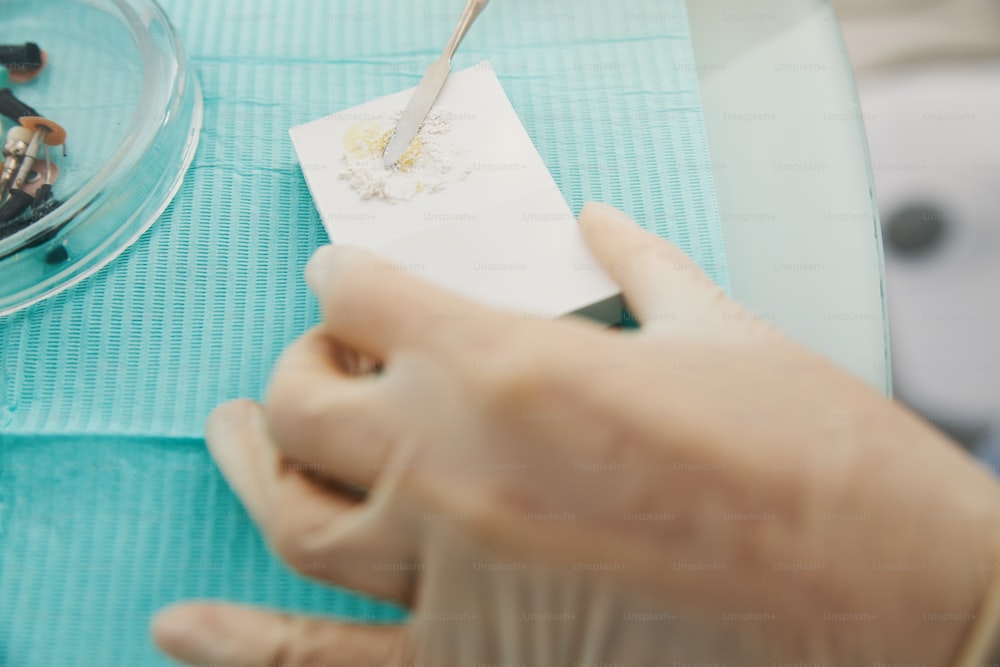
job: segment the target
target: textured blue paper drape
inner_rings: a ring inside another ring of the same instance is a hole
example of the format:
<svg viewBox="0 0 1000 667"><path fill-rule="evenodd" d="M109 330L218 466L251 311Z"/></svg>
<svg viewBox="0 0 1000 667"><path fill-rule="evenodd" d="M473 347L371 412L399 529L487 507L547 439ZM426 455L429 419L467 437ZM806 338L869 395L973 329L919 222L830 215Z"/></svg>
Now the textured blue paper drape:
<svg viewBox="0 0 1000 667"><path fill-rule="evenodd" d="M318 311L300 275L309 255L325 238L288 140L287 128L413 85L446 41L463 3L459 0L164 0L165 8L179 29L205 94L205 123L198 155L179 195L163 217L135 246L95 277L49 301L0 321L0 666L163 665L148 641L146 625L154 608L186 596L220 597L370 620L398 620L399 612L341 592L317 587L288 573L268 552L213 467L200 439L205 416L228 397L260 397L271 366L284 347L317 321ZM590 198L619 206L689 252L723 287L729 284L683 0L496 0L474 27L455 62L456 69L490 59L521 119L575 212Z"/></svg>

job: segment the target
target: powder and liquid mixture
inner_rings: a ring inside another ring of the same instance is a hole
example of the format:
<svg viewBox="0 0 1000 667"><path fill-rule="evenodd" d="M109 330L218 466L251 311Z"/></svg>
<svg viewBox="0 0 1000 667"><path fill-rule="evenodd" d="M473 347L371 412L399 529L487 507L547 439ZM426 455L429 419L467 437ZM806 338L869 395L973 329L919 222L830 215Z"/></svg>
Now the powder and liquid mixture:
<svg viewBox="0 0 1000 667"><path fill-rule="evenodd" d="M452 126L452 116L444 110L433 110L428 116L418 133L395 167L390 169L383 166L382 155L401 113L386 121L381 119L358 122L347 131L344 138L344 171L340 174L363 199L380 199L390 203L405 202L422 193L433 193L443 189L449 184L463 179L472 171L461 150L444 141Z"/></svg>

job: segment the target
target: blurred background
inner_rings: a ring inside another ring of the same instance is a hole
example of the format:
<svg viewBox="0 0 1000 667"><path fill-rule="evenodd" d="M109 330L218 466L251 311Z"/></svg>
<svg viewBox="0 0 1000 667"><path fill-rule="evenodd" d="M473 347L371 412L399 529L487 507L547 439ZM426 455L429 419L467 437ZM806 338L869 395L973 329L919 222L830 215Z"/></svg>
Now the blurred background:
<svg viewBox="0 0 1000 667"><path fill-rule="evenodd" d="M868 133L884 242L896 395L1000 471L1000 0L834 0L858 82L863 117Z"/></svg>

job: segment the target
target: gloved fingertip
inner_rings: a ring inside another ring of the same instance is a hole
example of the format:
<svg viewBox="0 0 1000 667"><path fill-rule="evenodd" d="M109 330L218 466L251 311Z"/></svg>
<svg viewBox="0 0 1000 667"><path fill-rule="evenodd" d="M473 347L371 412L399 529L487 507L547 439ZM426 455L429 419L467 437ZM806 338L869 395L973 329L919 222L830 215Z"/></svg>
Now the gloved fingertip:
<svg viewBox="0 0 1000 667"><path fill-rule="evenodd" d="M245 422L248 417L252 417L255 412L259 411L260 405L248 399L237 399L229 401L218 406L210 413L206 422L206 431L211 431L226 427L228 424Z"/></svg>
<svg viewBox="0 0 1000 667"><path fill-rule="evenodd" d="M177 605L160 611L154 617L151 624L151 629L154 641L164 652L177 659L191 663L199 663L211 655L213 643L220 639L211 632L209 625L204 622L204 613L199 608L188 605Z"/></svg>
<svg viewBox="0 0 1000 667"><path fill-rule="evenodd" d="M614 207L603 203L595 202L587 202L582 209L578 222L580 226L586 229L601 228L610 226L631 225L635 224L633 220L625 213Z"/></svg>
<svg viewBox="0 0 1000 667"><path fill-rule="evenodd" d="M370 254L360 248L343 245L324 245L317 249L307 264L305 271L306 282L314 292L318 294L332 282L339 268L352 261L363 260L369 258Z"/></svg>
<svg viewBox="0 0 1000 667"><path fill-rule="evenodd" d="M332 271L332 265L335 260L333 246L328 244L320 247L315 251L306 266L305 271L306 280L310 287L315 290L317 286L325 283L329 275Z"/></svg>

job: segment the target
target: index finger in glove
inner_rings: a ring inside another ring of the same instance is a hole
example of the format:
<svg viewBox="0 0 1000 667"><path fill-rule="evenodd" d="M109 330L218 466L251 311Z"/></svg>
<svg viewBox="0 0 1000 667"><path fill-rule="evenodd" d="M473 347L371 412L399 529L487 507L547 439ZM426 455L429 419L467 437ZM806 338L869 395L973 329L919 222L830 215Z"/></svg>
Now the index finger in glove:
<svg viewBox="0 0 1000 667"><path fill-rule="evenodd" d="M373 515L371 501L358 502L351 496L317 481L325 472L322 467L283 458L270 439L262 407L247 401L237 401L220 406L210 417L206 437L209 449L233 491L238 495L274 550L294 569L305 575L406 604L412 599L417 571L411 535L399 529L386 530ZM391 568L378 567L382 562L401 563L407 567Z"/></svg>
<svg viewBox="0 0 1000 667"><path fill-rule="evenodd" d="M357 248L342 246L324 246L317 250L306 268L307 281L321 303L324 316L324 328L331 337L386 362L393 353L405 348L447 349L453 336L461 335L464 329L489 318L491 310L406 273L405 268Z"/></svg>
<svg viewBox="0 0 1000 667"><path fill-rule="evenodd" d="M381 469L392 452L393 440L389 425L391 415L384 414L381 377L372 374L356 376L348 366L360 367L364 362L328 336L322 328L315 328L291 345L281 357L272 376L265 410L275 446L283 453L298 461L319 466L325 478L367 489L373 486Z"/></svg>

